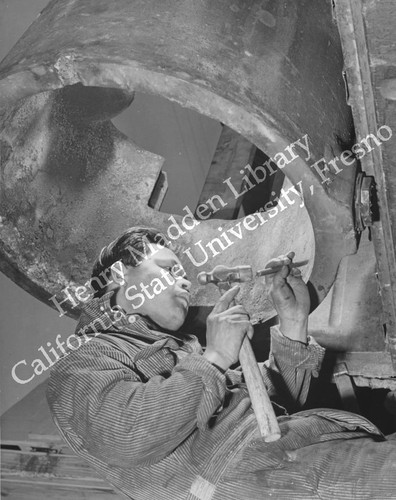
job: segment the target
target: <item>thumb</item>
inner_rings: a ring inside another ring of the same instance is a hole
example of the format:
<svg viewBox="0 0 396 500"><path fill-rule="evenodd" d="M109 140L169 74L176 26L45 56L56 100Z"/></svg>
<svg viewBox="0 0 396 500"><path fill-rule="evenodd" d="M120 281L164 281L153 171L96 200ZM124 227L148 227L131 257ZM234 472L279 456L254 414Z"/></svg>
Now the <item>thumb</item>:
<svg viewBox="0 0 396 500"><path fill-rule="evenodd" d="M302 274L301 270L297 267L293 268L291 268L290 274L296 277L301 277L302 275Z"/></svg>

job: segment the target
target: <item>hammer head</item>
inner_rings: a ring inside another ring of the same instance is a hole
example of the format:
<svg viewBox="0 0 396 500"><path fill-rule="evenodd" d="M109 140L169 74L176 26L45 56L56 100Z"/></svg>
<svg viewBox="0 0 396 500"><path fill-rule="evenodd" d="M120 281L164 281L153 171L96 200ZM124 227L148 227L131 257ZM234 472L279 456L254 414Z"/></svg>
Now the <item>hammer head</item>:
<svg viewBox="0 0 396 500"><path fill-rule="evenodd" d="M252 267L247 265L236 266L234 267L230 267L222 265L218 265L210 272L202 272L197 275L197 280L199 284L203 285L211 283L216 284L222 283L245 282L250 281L253 277Z"/></svg>

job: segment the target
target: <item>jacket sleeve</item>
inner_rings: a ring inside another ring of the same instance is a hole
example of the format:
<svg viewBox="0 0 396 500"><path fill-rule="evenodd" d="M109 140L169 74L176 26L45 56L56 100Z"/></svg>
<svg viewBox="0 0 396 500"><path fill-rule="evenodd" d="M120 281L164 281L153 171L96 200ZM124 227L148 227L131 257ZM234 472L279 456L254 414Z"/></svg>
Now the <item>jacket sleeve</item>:
<svg viewBox="0 0 396 500"><path fill-rule="evenodd" d="M93 343L68 356L66 362L58 362L52 371L47 393L47 397L55 422L69 443L112 465L123 467L156 463L171 452L197 428L204 428L211 417L223 402L226 384L224 375L200 354L191 354L184 357L174 368L169 376L155 376L142 383L138 373L127 367L122 353L102 345L93 347Z"/></svg>
<svg viewBox="0 0 396 500"><path fill-rule="evenodd" d="M289 413L298 411L305 402L307 398L311 380L312 377L317 377L325 354L325 349L318 344L312 337L308 337L307 344L292 340L282 334L278 326L271 327L271 347L269 359L261 365L265 382L268 389L269 396L276 402L284 406Z"/></svg>

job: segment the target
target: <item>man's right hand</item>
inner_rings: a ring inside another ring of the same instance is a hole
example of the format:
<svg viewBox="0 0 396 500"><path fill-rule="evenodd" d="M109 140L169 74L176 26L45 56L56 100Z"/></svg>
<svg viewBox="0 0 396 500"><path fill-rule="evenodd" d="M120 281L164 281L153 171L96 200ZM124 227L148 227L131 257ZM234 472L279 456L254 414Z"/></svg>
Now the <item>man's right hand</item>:
<svg viewBox="0 0 396 500"><path fill-rule="evenodd" d="M249 316L243 305L231 305L240 289L237 285L223 294L216 304L207 319L207 329L206 333L207 345L204 357L224 370L227 370L230 366L238 361L239 353L244 337L246 334L251 338L253 334L253 327L249 320Z"/></svg>
<svg viewBox="0 0 396 500"><path fill-rule="evenodd" d="M271 260L266 266L268 268L282 265L281 269L276 273L266 277L266 283L270 288L269 292L279 317L279 326L282 334L291 339L306 343L308 331L308 317L310 309L310 298L308 288L302 278L301 271L297 268L290 268L295 255L293 251L288 254Z"/></svg>

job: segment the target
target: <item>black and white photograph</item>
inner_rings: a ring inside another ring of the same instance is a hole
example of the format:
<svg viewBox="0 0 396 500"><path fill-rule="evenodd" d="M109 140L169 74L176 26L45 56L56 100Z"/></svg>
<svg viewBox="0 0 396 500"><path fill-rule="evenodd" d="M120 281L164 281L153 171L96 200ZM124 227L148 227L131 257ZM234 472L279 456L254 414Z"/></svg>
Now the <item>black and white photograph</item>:
<svg viewBox="0 0 396 500"><path fill-rule="evenodd" d="M0 0L0 381L1 498L15 500L396 500L396 2L392 0Z"/></svg>

